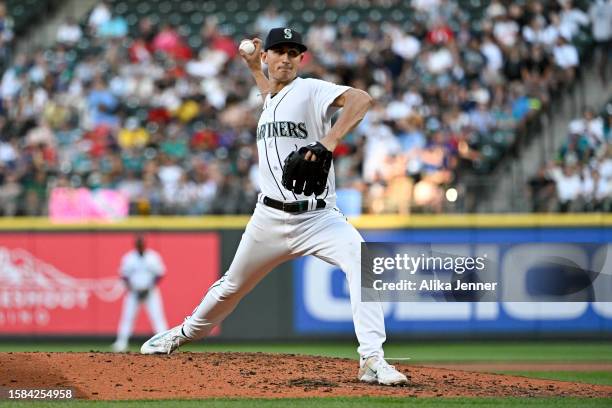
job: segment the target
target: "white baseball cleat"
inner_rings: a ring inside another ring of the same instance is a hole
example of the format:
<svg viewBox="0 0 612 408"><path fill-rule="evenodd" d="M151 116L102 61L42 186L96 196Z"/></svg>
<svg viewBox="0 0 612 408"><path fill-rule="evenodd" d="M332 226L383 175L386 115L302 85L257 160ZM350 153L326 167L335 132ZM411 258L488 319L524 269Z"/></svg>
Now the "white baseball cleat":
<svg viewBox="0 0 612 408"><path fill-rule="evenodd" d="M389 365L383 358L376 356L372 356L363 361L360 362L360 367L358 375L359 380L368 383L377 383L383 385L403 385L408 384L407 377L396 369L393 365Z"/></svg>
<svg viewBox="0 0 612 408"><path fill-rule="evenodd" d="M140 350L141 354L170 354L176 350L180 346L190 341L182 332L182 324L173 328L155 335L143 344Z"/></svg>

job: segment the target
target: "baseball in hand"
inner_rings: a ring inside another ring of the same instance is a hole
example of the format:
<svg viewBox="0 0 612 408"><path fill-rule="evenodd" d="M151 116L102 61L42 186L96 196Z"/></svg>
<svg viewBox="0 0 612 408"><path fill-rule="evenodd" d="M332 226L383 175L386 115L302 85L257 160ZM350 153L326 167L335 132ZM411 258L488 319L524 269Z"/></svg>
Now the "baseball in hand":
<svg viewBox="0 0 612 408"><path fill-rule="evenodd" d="M245 51L244 52L247 54L252 54L255 50L255 46L252 40L244 40L240 43L239 50Z"/></svg>

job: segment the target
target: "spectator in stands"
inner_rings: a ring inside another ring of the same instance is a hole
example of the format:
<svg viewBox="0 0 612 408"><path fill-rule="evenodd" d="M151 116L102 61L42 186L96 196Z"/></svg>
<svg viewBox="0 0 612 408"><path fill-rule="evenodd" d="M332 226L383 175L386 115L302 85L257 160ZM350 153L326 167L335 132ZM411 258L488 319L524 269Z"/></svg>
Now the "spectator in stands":
<svg viewBox="0 0 612 408"><path fill-rule="evenodd" d="M603 85L607 85L607 77L610 58L612 51L612 0L594 0L591 5L588 11L592 25L592 35L596 43L597 53L597 64L601 81Z"/></svg>
<svg viewBox="0 0 612 408"><path fill-rule="evenodd" d="M536 44L549 45L555 43L549 37L549 33L547 32L545 24L546 24L545 20L541 17L533 17L528 26L525 26L522 31L523 38L528 44L532 45Z"/></svg>
<svg viewBox="0 0 612 408"><path fill-rule="evenodd" d="M442 0L411 0L411 7L418 12L423 12L429 15L436 13L440 6Z"/></svg>
<svg viewBox="0 0 612 408"><path fill-rule="evenodd" d="M107 0L100 0L97 4L92 11L90 15L88 20L88 24L93 33L97 33L100 28L105 24L111 20L112 16L110 6Z"/></svg>
<svg viewBox="0 0 612 408"><path fill-rule="evenodd" d="M272 28L281 27L287 26L287 19L283 15L278 13L275 6L271 3L257 19L255 23L255 29L257 33L261 36L265 36Z"/></svg>
<svg viewBox="0 0 612 408"><path fill-rule="evenodd" d="M127 35L128 31L128 27L127 22L123 17L119 16L112 16L112 18L102 23L101 25L97 26L96 35L101 38L106 38L110 39L117 38L123 38Z"/></svg>
<svg viewBox="0 0 612 408"><path fill-rule="evenodd" d="M552 206L554 202L555 194L555 183L547 172L546 166L544 166L539 169L537 174L528 181L528 195L531 200L531 212L549 212L553 210Z"/></svg>
<svg viewBox="0 0 612 408"><path fill-rule="evenodd" d="M4 69L10 57L11 51L11 45L14 37L13 28L13 21L7 13L6 3L3 0L0 4L0 70Z"/></svg>
<svg viewBox="0 0 612 408"><path fill-rule="evenodd" d="M15 172L9 171L2 176L3 182L0 186L0 210L3 217L12 217L16 215L18 210L18 201L23 191L23 187L19 182L17 174Z"/></svg>
<svg viewBox="0 0 612 408"><path fill-rule="evenodd" d="M500 16L502 16L506 14L506 9L501 0L492 0L488 6L485 11L485 17L492 20Z"/></svg>
<svg viewBox="0 0 612 408"><path fill-rule="evenodd" d="M224 56L223 63L237 56L237 48L238 46L231 37L225 35L220 31L218 23L215 18L208 18L206 21L201 33L202 37L203 43L211 52L219 52Z"/></svg>
<svg viewBox="0 0 612 408"><path fill-rule="evenodd" d="M177 60L187 60L191 59L192 55L191 49L184 42L174 26L170 23L166 23L152 41L151 47L153 52L159 52L167 55Z"/></svg>
<svg viewBox="0 0 612 408"><path fill-rule="evenodd" d="M421 45L419 39L409 33L404 33L397 25L390 25L388 28L390 37L392 42L391 48L394 53L406 61L412 61L417 56L421 49Z"/></svg>
<svg viewBox="0 0 612 408"><path fill-rule="evenodd" d="M579 63L579 57L578 52L575 46L562 36L558 36L556 44L553 48L553 53L555 65L562 71L564 80L569 84L573 81L576 74L576 68Z"/></svg>
<svg viewBox="0 0 612 408"><path fill-rule="evenodd" d="M548 175L555 183L557 193L558 205L558 210L561 212L569 212L579 210L579 200L583 191L582 183L580 175L575 166L567 164L560 168L555 166L548 168Z"/></svg>
<svg viewBox="0 0 612 408"><path fill-rule="evenodd" d="M467 47L461 50L461 59L464 63L463 64L465 79L468 81L473 81L479 79L486 65L487 59L480 49L480 43L478 38L474 37L469 40Z"/></svg>
<svg viewBox="0 0 612 408"><path fill-rule="evenodd" d="M92 43L89 48L71 50L64 46L19 55L5 72L0 85L2 100L0 123L6 118L9 139L0 147L0 156L14 157L3 172L8 192L16 190L10 174L15 174L22 191L16 210L18 214L43 212L52 174L68 185L119 188L129 197L131 211L137 214L239 212L252 205L257 191L253 150L259 96L246 80L248 73L236 58L236 42L219 25L212 13L203 24L193 50L181 36L183 27L165 25L167 16L160 14L161 31L156 28L153 16L142 16L129 27L119 6L115 17L108 2L99 2L90 16L83 44ZM445 189L456 180L462 170L457 161L468 167L490 168L512 144L513 133L525 125L559 84L568 83L564 70L577 68L577 52L572 64L571 49L552 50L561 35L571 41L571 20L580 27L580 15L564 9L564 25L553 1L521 3L492 1L483 20L468 19L455 0L412 1L417 12L401 25L365 19L358 24L316 22L308 32L309 50L304 62L307 75L350 84L369 91L377 100L377 107L336 151L337 183L363 192L366 207L377 212L407 212L415 203L420 211L443 211ZM605 156L606 145L584 130L570 137L561 154L566 163L595 165ZM284 25L286 18L270 10L259 18L260 24ZM596 165L602 179L611 172ZM546 16L551 16L551 23L541 28Z"/></svg>
<svg viewBox="0 0 612 408"><path fill-rule="evenodd" d="M561 25L568 28L567 29L570 36L570 39L575 37L579 32L581 27L586 27L589 23L589 18L587 14L583 11L576 7L575 8L572 0L558 0L562 8L560 13Z"/></svg>
<svg viewBox="0 0 612 408"><path fill-rule="evenodd" d="M101 125L106 125L114 128L119 126L119 118L116 111L118 107L119 102L115 95L110 91L106 82L102 76L98 76L94 80L92 88L87 97L89 113L92 125L94 127Z"/></svg>
<svg viewBox="0 0 612 408"><path fill-rule="evenodd" d="M73 17L67 17L62 24L58 27L56 38L57 42L69 46L73 46L81 40L83 34L80 27Z"/></svg>
<svg viewBox="0 0 612 408"><path fill-rule="evenodd" d="M512 20L510 16L505 12L496 17L493 26L493 35L502 48L508 50L516 45L519 37L519 26L516 21Z"/></svg>
<svg viewBox="0 0 612 408"><path fill-rule="evenodd" d="M606 108L604 116L603 131L604 135L603 137L606 142L608 145L612 144L612 103L609 103Z"/></svg>
<svg viewBox="0 0 612 408"><path fill-rule="evenodd" d="M436 45L444 45L454 41L454 34L446 22L441 18L437 18L432 25L432 26L427 35L426 39L428 43Z"/></svg>
<svg viewBox="0 0 612 408"><path fill-rule="evenodd" d="M612 190L610 187L610 180L602 178L598 170L595 168L591 170L590 178L590 182L585 185L584 198L585 196L585 211L610 211L610 206L612 198Z"/></svg>
<svg viewBox="0 0 612 408"><path fill-rule="evenodd" d="M503 66L504 60L502 51L493 38L489 33L485 33L484 39L481 45L481 49L482 54L486 57L487 61L487 69L492 76L496 76Z"/></svg>
<svg viewBox="0 0 612 408"><path fill-rule="evenodd" d="M317 19L314 24L310 26L306 35L306 41L309 45L309 50L318 52L323 51L331 45L336 40L337 34L337 29L333 24L326 23L324 19Z"/></svg>
<svg viewBox="0 0 612 408"><path fill-rule="evenodd" d="M569 41L572 39L572 35L571 28L561 23L561 19L558 13L553 11L549 15L549 20L550 22L546 29L546 36L545 34L547 49L552 49L556 44L559 37L562 37Z"/></svg>

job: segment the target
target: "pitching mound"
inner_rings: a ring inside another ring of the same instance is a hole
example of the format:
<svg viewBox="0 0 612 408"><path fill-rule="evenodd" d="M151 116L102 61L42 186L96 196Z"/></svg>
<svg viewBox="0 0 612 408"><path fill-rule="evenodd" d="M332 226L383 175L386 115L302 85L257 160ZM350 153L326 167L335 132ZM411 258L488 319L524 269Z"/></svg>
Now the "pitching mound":
<svg viewBox="0 0 612 408"><path fill-rule="evenodd" d="M435 396L503 396L537 397L556 396L612 397L612 386L593 385L455 370L436 367L421 367L403 364L398 367L409 376L411 385L406 387L387 387L360 383L356 378L357 364L354 360L284 354L240 353L180 353L169 356L145 356L133 354L93 353L0 353L0 386L11 388L54 388L73 387L79 398L99 400L154 399L187 399L221 397L262 397L271 398L337 396L391 396L402 397Z"/></svg>

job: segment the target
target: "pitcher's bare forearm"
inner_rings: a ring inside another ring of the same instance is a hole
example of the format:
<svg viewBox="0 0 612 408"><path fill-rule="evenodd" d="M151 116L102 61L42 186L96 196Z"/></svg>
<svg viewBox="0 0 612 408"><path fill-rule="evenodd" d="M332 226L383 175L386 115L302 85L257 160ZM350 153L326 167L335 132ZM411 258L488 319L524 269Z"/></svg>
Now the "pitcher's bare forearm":
<svg viewBox="0 0 612 408"><path fill-rule="evenodd" d="M332 151L335 149L338 144L352 129L356 127L363 118L373 103L372 99L367 92L351 88L338 97L331 105L344 108L343 109L338 119L324 139L320 141L325 147Z"/></svg>
<svg viewBox="0 0 612 408"><path fill-rule="evenodd" d="M251 70L252 75L260 92L263 101L266 97L269 92L270 87L269 84L268 79L265 75L262 70Z"/></svg>

